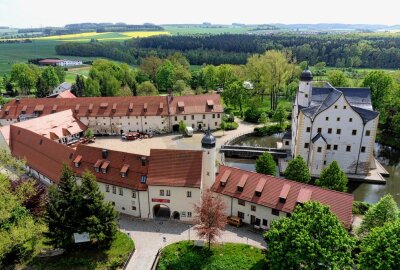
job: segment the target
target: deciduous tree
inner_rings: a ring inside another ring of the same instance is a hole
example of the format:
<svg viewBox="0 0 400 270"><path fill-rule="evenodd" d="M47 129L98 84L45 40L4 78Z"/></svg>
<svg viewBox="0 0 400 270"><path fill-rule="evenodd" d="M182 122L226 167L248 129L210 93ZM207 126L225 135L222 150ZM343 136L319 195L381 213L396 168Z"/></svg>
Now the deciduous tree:
<svg viewBox="0 0 400 270"><path fill-rule="evenodd" d="M17 84L22 94L25 95L29 93L29 92L34 86L37 79L40 75L40 72L37 67L23 63L17 63L12 66L11 73L11 80Z"/></svg>
<svg viewBox="0 0 400 270"><path fill-rule="evenodd" d="M183 136L186 132L186 124L182 119L179 123L179 131Z"/></svg>
<svg viewBox="0 0 400 270"><path fill-rule="evenodd" d="M348 79L344 73L342 71L338 70L335 70L328 72L328 81L335 87L348 87L349 85Z"/></svg>
<svg viewBox="0 0 400 270"><path fill-rule="evenodd" d="M388 194L383 197L367 211L364 217L358 230L357 229L357 234L362 238L369 234L374 228L378 227L382 227L385 223L394 221L399 219L399 210L396 203L391 195Z"/></svg>
<svg viewBox="0 0 400 270"><path fill-rule="evenodd" d="M157 83L159 90L164 91L172 90L172 87L174 83L175 79L175 73L173 64L168 60L165 60L163 64L158 68L157 73Z"/></svg>
<svg viewBox="0 0 400 270"><path fill-rule="evenodd" d="M89 78L85 80L85 85L83 93L85 97L97 97L101 96L100 87L98 81L91 79L93 78Z"/></svg>
<svg viewBox="0 0 400 270"><path fill-rule="evenodd" d="M149 81L145 81L138 86L137 91L138 96L153 96L158 95L158 92L155 86Z"/></svg>
<svg viewBox="0 0 400 270"><path fill-rule="evenodd" d="M275 110L273 116L273 120L279 123L279 125L282 129L284 121L287 119L288 113L283 107L279 105Z"/></svg>
<svg viewBox="0 0 400 270"><path fill-rule="evenodd" d="M330 212L329 207L323 205L318 202L308 202L303 205L298 205L290 218L284 218L273 221L270 230L267 231L264 236L268 246L267 258L269 263L269 269L273 270L290 269L348 269L352 269L352 251L354 246L354 242L336 216Z"/></svg>
<svg viewBox="0 0 400 270"><path fill-rule="evenodd" d="M311 179L311 176L307 165L302 156L299 155L289 162L287 167L285 171L285 175L284 175L286 179L292 180L304 183L309 183Z"/></svg>
<svg viewBox="0 0 400 270"><path fill-rule="evenodd" d="M268 175L276 175L276 164L271 154L267 152L265 152L260 156L258 158L255 164L256 172Z"/></svg>
<svg viewBox="0 0 400 270"><path fill-rule="evenodd" d="M143 59L139 67L139 69L146 73L149 77L152 82L154 83L156 82L157 72L157 71L162 64L162 60L158 57L154 56L150 56Z"/></svg>
<svg viewBox="0 0 400 270"><path fill-rule="evenodd" d="M195 229L199 237L207 239L208 243L208 247L210 250L211 243L217 239L220 235L222 230L225 226L227 217L225 213L226 207L220 196L214 196L210 189L203 192L201 198L201 202L195 205L194 207L196 215L195 221L196 225Z"/></svg>
<svg viewBox="0 0 400 270"><path fill-rule="evenodd" d="M360 248L358 269L378 270L395 269L400 269L400 221L398 220L393 222L387 222L381 227L375 229L363 239Z"/></svg>
<svg viewBox="0 0 400 270"><path fill-rule="evenodd" d="M374 109L382 109L384 104L385 99L387 99L392 89L393 83L394 83L393 79L390 75L383 71L371 71L364 79L362 85L365 87L370 87L371 91L371 98L373 105Z"/></svg>
<svg viewBox="0 0 400 270"><path fill-rule="evenodd" d="M348 180L346 175L341 169L338 163L334 160L328 167L324 168L320 176L316 181L316 185L322 187L334 190L343 192L347 191L347 186Z"/></svg>

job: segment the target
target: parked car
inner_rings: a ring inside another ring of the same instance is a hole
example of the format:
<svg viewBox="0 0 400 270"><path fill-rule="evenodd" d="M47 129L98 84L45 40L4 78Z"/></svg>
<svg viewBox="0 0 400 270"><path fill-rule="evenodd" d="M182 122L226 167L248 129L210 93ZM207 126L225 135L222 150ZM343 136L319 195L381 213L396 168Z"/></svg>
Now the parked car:
<svg viewBox="0 0 400 270"><path fill-rule="evenodd" d="M233 226L240 227L242 224L241 218L240 218L236 216L229 216L227 219L227 223Z"/></svg>

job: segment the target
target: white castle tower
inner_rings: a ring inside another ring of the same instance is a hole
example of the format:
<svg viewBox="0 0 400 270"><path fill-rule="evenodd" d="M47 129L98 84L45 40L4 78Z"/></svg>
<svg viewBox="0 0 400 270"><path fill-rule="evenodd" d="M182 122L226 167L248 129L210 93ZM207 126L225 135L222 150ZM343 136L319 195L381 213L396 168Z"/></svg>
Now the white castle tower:
<svg viewBox="0 0 400 270"><path fill-rule="evenodd" d="M312 91L312 84L313 76L311 72L307 67L301 74L300 79L299 88L296 99L297 99L297 104L304 107L308 107L311 99Z"/></svg>
<svg viewBox="0 0 400 270"><path fill-rule="evenodd" d="M215 165L216 157L216 139L211 133L210 126L205 135L202 139L201 143L203 152L202 163L202 182L201 187L202 191L205 190L210 189L213 184L215 180L216 172L216 163Z"/></svg>

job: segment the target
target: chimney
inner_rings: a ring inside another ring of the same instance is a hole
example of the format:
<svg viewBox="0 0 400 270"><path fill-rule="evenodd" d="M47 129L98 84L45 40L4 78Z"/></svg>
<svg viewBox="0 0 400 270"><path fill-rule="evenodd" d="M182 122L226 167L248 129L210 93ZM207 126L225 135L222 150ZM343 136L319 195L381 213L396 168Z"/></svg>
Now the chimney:
<svg viewBox="0 0 400 270"><path fill-rule="evenodd" d="M102 152L102 157L103 159L107 159L108 155L108 150L107 149L103 149Z"/></svg>

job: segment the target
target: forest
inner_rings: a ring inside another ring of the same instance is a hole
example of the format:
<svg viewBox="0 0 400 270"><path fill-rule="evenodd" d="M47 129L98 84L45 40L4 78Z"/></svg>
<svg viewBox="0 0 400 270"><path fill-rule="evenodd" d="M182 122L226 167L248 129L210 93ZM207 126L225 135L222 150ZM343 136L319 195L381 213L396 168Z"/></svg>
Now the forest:
<svg viewBox="0 0 400 270"><path fill-rule="evenodd" d="M66 43L55 46L57 54L69 56L81 56L104 57L132 64L140 64L141 59L153 55L163 58L178 51L184 54L192 65L210 64L214 65L227 64L245 64L250 55L264 52L268 50L286 50L291 51L295 59L300 62L308 59L311 65L321 62L325 62L327 66L341 68L347 67L362 68L381 68L392 69L400 66L400 36L383 34L359 34L337 35L326 34L312 35L279 34L269 35L226 34L216 35L164 36L157 36L118 42L101 43L94 40L88 43Z"/></svg>

